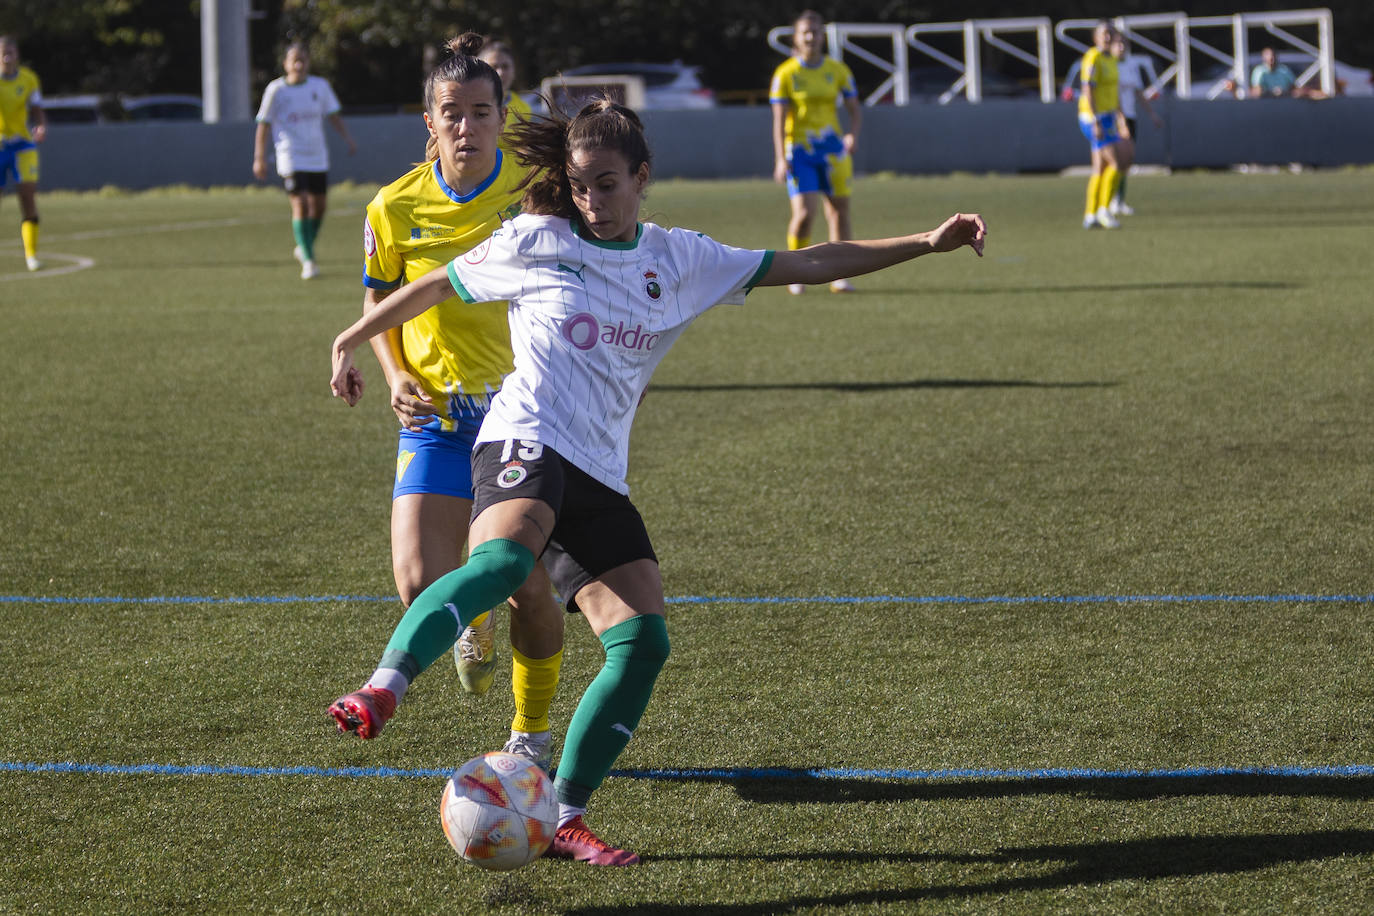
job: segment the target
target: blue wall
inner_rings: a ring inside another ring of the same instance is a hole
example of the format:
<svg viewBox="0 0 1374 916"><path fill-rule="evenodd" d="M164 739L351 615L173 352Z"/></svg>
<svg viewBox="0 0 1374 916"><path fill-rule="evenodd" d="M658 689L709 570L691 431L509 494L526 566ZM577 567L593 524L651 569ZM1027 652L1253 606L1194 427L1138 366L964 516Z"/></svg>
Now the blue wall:
<svg viewBox="0 0 1374 916"><path fill-rule="evenodd" d="M1075 106L1065 103L989 101L977 106L964 104L867 108L856 165L859 172L889 171L906 173L1054 171L1088 161L1086 143L1078 132ZM1328 100L1166 101L1156 104L1166 121L1159 131L1142 118L1137 161L1181 168L1223 167L1235 163L1301 163L1324 166L1374 162L1374 98L1340 98ZM144 123L97 125L54 125L40 151L43 189L94 189L109 185L137 190L172 184L207 186L252 184L253 124ZM725 108L707 111L645 111L658 177L716 178L772 175L771 114L765 107ZM360 151L350 158L331 129L332 179L382 185L422 156L426 133L420 115L354 116L347 120Z"/></svg>

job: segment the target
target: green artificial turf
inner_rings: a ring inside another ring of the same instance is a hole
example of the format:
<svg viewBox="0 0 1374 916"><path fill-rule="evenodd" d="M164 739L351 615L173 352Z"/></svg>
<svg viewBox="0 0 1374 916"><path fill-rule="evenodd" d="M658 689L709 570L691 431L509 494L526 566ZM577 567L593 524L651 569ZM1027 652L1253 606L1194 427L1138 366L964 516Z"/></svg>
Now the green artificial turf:
<svg viewBox="0 0 1374 916"><path fill-rule="evenodd" d="M512 709L504 670L488 697L464 697L446 659L419 680L380 741L336 737L323 710L370 673L399 613L390 576L388 519L395 422L370 353L359 358L370 388L353 410L328 397L328 343L361 309L360 220L373 188L336 187L318 248L321 278L300 281L282 195L243 190L41 195L47 274L27 275L15 236L0 240L0 615L6 689L0 693L0 912L280 912L572 914L1367 912L1374 908L1374 633L1373 302L1374 171L1265 175L1202 173L1131 179L1135 215L1117 233L1079 229L1082 181L1055 177L866 178L856 185L855 229L873 237L930 228L955 210L983 212L991 227L986 256L935 255L856 282L856 295L762 289L699 320L657 372L634 429L629 483L662 559L673 651L646 717L588 815L601 834L644 854L642 867L614 871L549 860L507 875L488 875L458 861L438 828L439 772L500 744ZM781 245L788 207L777 185L743 181L655 184L644 214L749 248ZM572 620L554 720L561 729L601 659L588 628Z"/></svg>

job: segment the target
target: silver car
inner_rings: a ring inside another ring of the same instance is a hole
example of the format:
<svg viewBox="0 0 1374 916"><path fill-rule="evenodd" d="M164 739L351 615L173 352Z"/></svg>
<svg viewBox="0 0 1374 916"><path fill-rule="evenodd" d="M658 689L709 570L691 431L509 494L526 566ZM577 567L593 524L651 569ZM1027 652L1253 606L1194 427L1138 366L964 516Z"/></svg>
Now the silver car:
<svg viewBox="0 0 1374 916"><path fill-rule="evenodd" d="M642 81L644 90L643 107L647 109L708 109L717 106L715 93L704 85L700 77L700 68L677 61L666 64L634 62L628 63L590 64L569 68L545 81L554 91L556 99L561 102L560 77L576 77L577 85L568 87L572 94L580 97L591 93L596 86L587 86L590 77L638 76Z"/></svg>

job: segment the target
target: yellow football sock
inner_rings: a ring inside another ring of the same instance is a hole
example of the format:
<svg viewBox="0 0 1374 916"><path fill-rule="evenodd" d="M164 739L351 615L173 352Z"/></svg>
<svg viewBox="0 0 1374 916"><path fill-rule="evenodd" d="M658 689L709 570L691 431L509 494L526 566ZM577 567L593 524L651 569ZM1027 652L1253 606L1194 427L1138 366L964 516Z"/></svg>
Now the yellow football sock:
<svg viewBox="0 0 1374 916"><path fill-rule="evenodd" d="M525 656L512 646L512 692L514 696L516 712L511 725L512 731L530 732L535 733L550 730L548 714L557 687L561 666L562 650L546 659L532 659Z"/></svg>
<svg viewBox="0 0 1374 916"><path fill-rule="evenodd" d="M1096 214L1097 204L1102 175L1098 173L1091 173L1087 188L1085 216L1092 216Z"/></svg>
<svg viewBox="0 0 1374 916"><path fill-rule="evenodd" d="M36 257L38 249L39 228L37 220L23 220L21 224L21 236L26 257Z"/></svg>
<svg viewBox="0 0 1374 916"><path fill-rule="evenodd" d="M1120 172L1115 166L1107 165L1104 169L1098 191L1097 204L1098 208L1107 208L1116 192Z"/></svg>
<svg viewBox="0 0 1374 916"><path fill-rule="evenodd" d="M809 237L800 237L789 234L787 237L787 242L788 250L796 250L807 247L810 245Z"/></svg>

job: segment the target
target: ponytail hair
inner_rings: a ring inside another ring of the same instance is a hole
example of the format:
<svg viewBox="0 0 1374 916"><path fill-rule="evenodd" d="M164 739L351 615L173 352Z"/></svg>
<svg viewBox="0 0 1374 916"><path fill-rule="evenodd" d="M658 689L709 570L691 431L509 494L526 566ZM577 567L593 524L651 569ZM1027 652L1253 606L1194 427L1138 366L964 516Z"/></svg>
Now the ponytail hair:
<svg viewBox="0 0 1374 916"><path fill-rule="evenodd" d="M640 118L632 109L604 97L589 102L574 116L570 117L548 98L543 99L550 115L525 120L512 128L510 134L511 151L521 165L530 169L519 187L524 190L523 212L577 219L581 217L574 203L567 173L568 160L573 152L581 150L608 150L619 152L625 159L632 175L643 165L652 166L652 157Z"/></svg>
<svg viewBox="0 0 1374 916"><path fill-rule="evenodd" d="M479 80L486 80L492 85L494 96L499 106L506 95L500 77L490 65L478 57L487 42L485 36L469 31L449 40L444 47L451 54L430 71L423 84L423 103L426 112L432 112L435 100L436 84L446 82L468 83ZM438 142L431 136L426 143L425 162L432 162L439 157Z"/></svg>

